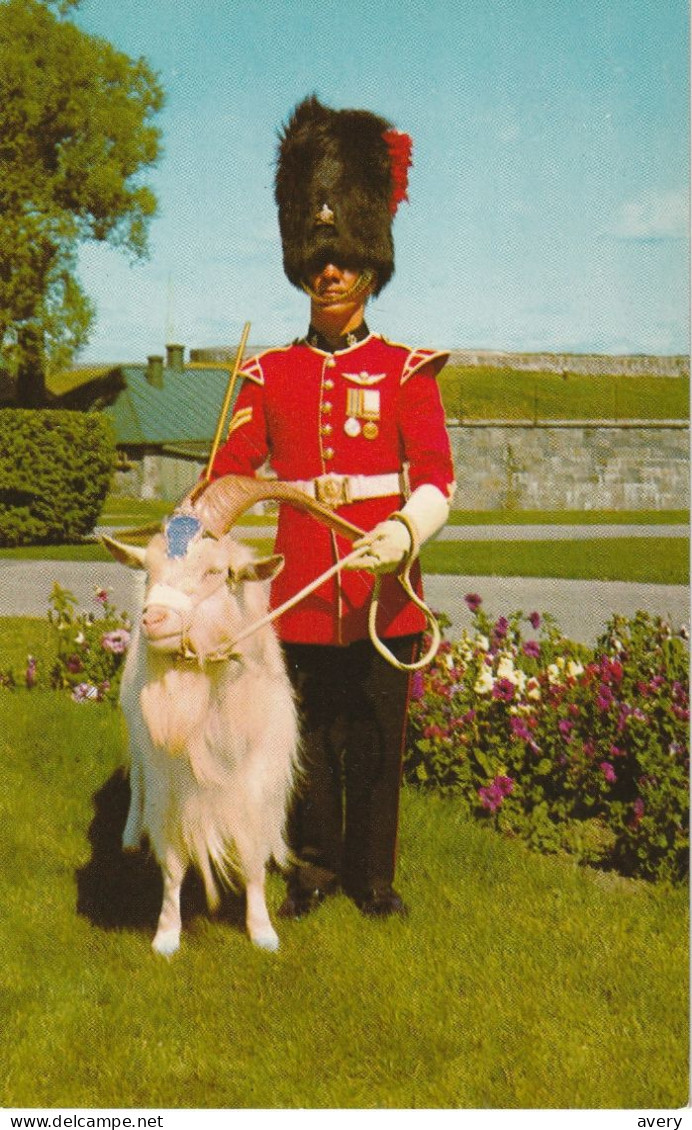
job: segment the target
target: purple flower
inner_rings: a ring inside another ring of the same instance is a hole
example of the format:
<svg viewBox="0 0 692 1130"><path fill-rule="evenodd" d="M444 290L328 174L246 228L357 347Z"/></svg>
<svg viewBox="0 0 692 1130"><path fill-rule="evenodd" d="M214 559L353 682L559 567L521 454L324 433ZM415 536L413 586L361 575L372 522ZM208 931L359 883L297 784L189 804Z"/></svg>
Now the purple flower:
<svg viewBox="0 0 692 1130"><path fill-rule="evenodd" d="M515 686L508 678L501 678L496 681L492 690L492 697L505 702L509 702L513 701L515 692Z"/></svg>
<svg viewBox="0 0 692 1130"><path fill-rule="evenodd" d="M558 727L559 731L566 741L571 741L571 732L574 727L574 723L565 719L559 720Z"/></svg>
<svg viewBox="0 0 692 1130"><path fill-rule="evenodd" d="M510 726L513 736L525 741L531 741L531 735L525 723L521 718L514 716L510 717Z"/></svg>
<svg viewBox="0 0 692 1130"><path fill-rule="evenodd" d="M125 629L117 629L104 635L101 640L101 646L106 650L110 651L114 654L123 654L126 650L130 641L130 633Z"/></svg>
<svg viewBox="0 0 692 1130"><path fill-rule="evenodd" d="M501 616L498 619L493 629L493 635L497 640L501 640L506 637L509 627L509 622L505 617Z"/></svg>
<svg viewBox="0 0 692 1130"><path fill-rule="evenodd" d="M482 599L480 595L476 593L470 593L465 595L464 599L470 611L475 614L482 604Z"/></svg>
<svg viewBox="0 0 692 1130"><path fill-rule="evenodd" d="M540 645L538 641L528 640L523 645L523 651L526 656L535 659L540 659Z"/></svg>
<svg viewBox="0 0 692 1130"><path fill-rule="evenodd" d="M499 790L503 797L508 796L514 790L514 780L507 776L497 776L493 783Z"/></svg>
<svg viewBox="0 0 692 1130"><path fill-rule="evenodd" d="M541 617L538 612L534 611L529 615L528 619L534 629L534 630L538 630L541 623Z"/></svg>
<svg viewBox="0 0 692 1130"><path fill-rule="evenodd" d="M613 783L617 780L617 776L611 763L604 761L601 762L599 767L602 772L604 777L609 783Z"/></svg>
<svg viewBox="0 0 692 1130"><path fill-rule="evenodd" d="M596 701L596 706L602 713L608 711L612 705L614 696L610 687L606 684L602 683L599 688L599 692Z"/></svg>
<svg viewBox="0 0 692 1130"><path fill-rule="evenodd" d="M424 696L424 681L422 672L416 670L412 677L410 687L410 697L412 701L418 701Z"/></svg>
<svg viewBox="0 0 692 1130"><path fill-rule="evenodd" d="M67 659L66 664L67 670L71 673L77 673L82 670L82 663L80 657L73 654Z"/></svg>
<svg viewBox="0 0 692 1130"><path fill-rule="evenodd" d="M487 786L483 786L478 789L478 793L481 805L490 811L495 812L501 805L505 797L509 795L514 789L514 782L512 778L502 775L495 777L491 784Z"/></svg>
<svg viewBox="0 0 692 1130"><path fill-rule="evenodd" d="M478 793L481 805L493 813L499 808L502 803L503 797L499 789L494 785L479 787Z"/></svg>
<svg viewBox="0 0 692 1130"><path fill-rule="evenodd" d="M634 822L637 823L642 819L645 811L645 804L642 798L638 796L635 800L633 804Z"/></svg>
<svg viewBox="0 0 692 1130"><path fill-rule="evenodd" d="M96 589L95 599L99 604L105 605L108 601L108 590L104 588Z"/></svg>

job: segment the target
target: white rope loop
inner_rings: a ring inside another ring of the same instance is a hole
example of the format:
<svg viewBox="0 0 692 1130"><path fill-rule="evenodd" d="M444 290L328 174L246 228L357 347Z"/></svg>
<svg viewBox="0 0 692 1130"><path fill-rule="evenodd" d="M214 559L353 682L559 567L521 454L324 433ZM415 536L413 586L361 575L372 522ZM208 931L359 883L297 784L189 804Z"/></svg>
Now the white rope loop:
<svg viewBox="0 0 692 1130"><path fill-rule="evenodd" d="M431 639L431 643L424 655L416 661L407 664L399 660L377 634L376 624L382 576L377 574L369 609L368 622L369 636L374 647L383 658L398 670L414 672L425 668L435 658L441 642L441 631L436 617L415 591L410 580L411 568L420 551L420 540L415 526L403 512L395 512L389 517L403 523L408 531L411 543L404 562L402 571L398 574L397 578L410 600L423 613Z"/></svg>

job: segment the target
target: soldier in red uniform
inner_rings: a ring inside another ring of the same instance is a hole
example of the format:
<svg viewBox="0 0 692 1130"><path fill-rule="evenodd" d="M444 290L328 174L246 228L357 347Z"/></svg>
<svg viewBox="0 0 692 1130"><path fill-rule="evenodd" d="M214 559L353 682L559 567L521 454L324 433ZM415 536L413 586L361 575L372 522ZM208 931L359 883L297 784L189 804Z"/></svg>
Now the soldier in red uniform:
<svg viewBox="0 0 692 1130"><path fill-rule="evenodd" d="M337 574L280 618L277 624L302 711L304 776L290 821L289 840L299 862L289 876L287 897L279 912L282 917L301 918L340 886L367 916L405 914L405 904L393 888L402 756L410 676L386 662L369 641L367 620L375 573L383 574L376 629L398 661L409 664L415 657L424 625L421 613L407 598L394 573L411 548L411 530L423 542L445 523L454 485L450 449L436 378L448 354L391 343L368 329L364 317L367 298L381 290L393 273L392 215L405 192L411 140L366 111L332 111L311 97L296 108L280 142L276 187L286 275L310 296L311 323L305 338L250 359L241 370L245 378L225 442L214 463L213 476L254 473L268 460L280 479L295 483L368 533L360 542L363 553L355 568ZM275 608L355 548L307 514L282 504L275 547L287 563L273 583L271 601ZM420 569L415 564L411 577L421 593Z"/></svg>

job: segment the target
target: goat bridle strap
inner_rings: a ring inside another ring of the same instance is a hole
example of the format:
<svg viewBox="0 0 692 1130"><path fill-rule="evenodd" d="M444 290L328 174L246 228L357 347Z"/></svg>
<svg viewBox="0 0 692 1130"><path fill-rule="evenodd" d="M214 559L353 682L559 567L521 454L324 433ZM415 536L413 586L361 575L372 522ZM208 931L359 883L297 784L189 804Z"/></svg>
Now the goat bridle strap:
<svg viewBox="0 0 692 1130"><path fill-rule="evenodd" d="M203 520L207 533L219 536L228 531L240 515L259 500L274 499L304 510L342 536L354 540L365 536L365 531L318 502L293 484L276 480L263 482L246 476L226 475L212 482L195 503L195 510ZM416 671L428 665L437 653L441 639L441 631L433 613L416 593L410 579L411 568L420 550L418 535L406 517L398 512L394 516L408 526L412 544L396 577L412 603L423 613L432 643L422 658L411 664L404 664L397 659L377 634L376 623L382 579L376 576L368 619L369 636L376 650L393 666L401 670ZM358 549L337 563L279 607L242 632L231 647L280 616L345 567L353 565L366 550Z"/></svg>
<svg viewBox="0 0 692 1130"><path fill-rule="evenodd" d="M435 616L414 590L410 578L410 571L419 549L417 536L408 522L404 520L412 535L411 547L407 555L403 569L398 578L407 595L422 612L431 635L431 643L423 657L410 664L400 661L377 634L376 623L382 577L376 576L368 617L368 629L371 642L381 656L394 667L403 671L414 672L427 666L435 657L441 641L441 632ZM354 565L363 554L368 552L367 546L354 551L331 567L282 604L257 621L236 637L231 646L231 651L243 640L261 628L271 623L344 568Z"/></svg>

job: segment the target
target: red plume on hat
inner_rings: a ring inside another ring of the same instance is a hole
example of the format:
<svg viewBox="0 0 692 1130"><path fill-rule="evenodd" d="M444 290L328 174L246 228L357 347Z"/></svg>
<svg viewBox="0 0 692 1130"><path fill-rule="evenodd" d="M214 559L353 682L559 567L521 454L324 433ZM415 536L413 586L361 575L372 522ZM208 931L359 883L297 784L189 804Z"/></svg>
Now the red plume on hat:
<svg viewBox="0 0 692 1130"><path fill-rule="evenodd" d="M386 130L383 135L390 154L392 185L392 192L390 200L390 209L392 216L396 213L399 203L404 200L408 202L408 171L412 164L412 138L407 134L394 129Z"/></svg>
<svg viewBox="0 0 692 1130"><path fill-rule="evenodd" d="M380 292L394 272L394 249L391 230L392 220L400 201L407 199L408 170L411 163L412 140L388 121L367 111L354 109L332 110L313 96L298 104L280 136L275 185L285 273L292 283L301 288L308 275L328 262L361 270L370 269L375 273L374 293Z"/></svg>

